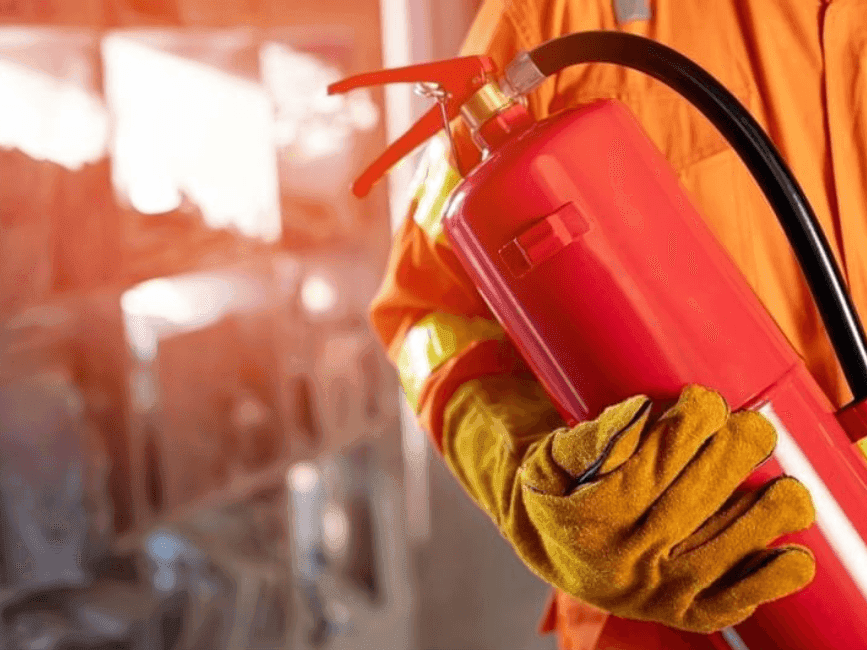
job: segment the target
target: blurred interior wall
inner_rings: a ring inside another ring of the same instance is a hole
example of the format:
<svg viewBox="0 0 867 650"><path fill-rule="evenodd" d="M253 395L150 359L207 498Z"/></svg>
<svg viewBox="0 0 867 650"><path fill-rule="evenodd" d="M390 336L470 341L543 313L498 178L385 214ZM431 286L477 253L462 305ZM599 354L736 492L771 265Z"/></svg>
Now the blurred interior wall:
<svg viewBox="0 0 867 650"><path fill-rule="evenodd" d="M383 68L394 68L456 56L482 0L380 0ZM430 508L429 467L431 452L426 435L417 424L414 414L405 399L401 398L401 420L404 461L405 490L408 537L418 543L424 542L430 534L431 516ZM430 106L430 101L415 94L409 84L395 84L385 88L387 142L393 142L410 128ZM397 230L405 217L410 198L408 191L418 155L422 148L392 171L388 177L390 219L393 232Z"/></svg>
<svg viewBox="0 0 867 650"><path fill-rule="evenodd" d="M290 24L308 24L342 16L361 16L376 17L378 10L378 0L359 0L352 2L341 0L115 0L3 0L0 4L0 24L20 24L108 28L127 27L235 27L239 26L262 27ZM364 23L353 23L359 30L367 29L378 31L378 19Z"/></svg>
<svg viewBox="0 0 867 650"><path fill-rule="evenodd" d="M456 56L462 45L467 32L483 0L439 0L433 1L427 0L430 16L430 37L432 58L438 59Z"/></svg>
<svg viewBox="0 0 867 650"><path fill-rule="evenodd" d="M13 121L0 128L0 395L15 405L0 404L0 415L39 417L44 392L86 415L88 426L81 436L56 435L61 424L44 422L44 437L71 461L30 473L37 491L11 471L1 476L25 484L24 497L0 507L16 526L0 525L0 648L69 648L68 639L84 630L96 644L96 632L80 621L92 612L118 618L117 634L99 648L126 648L124 637L137 637L136 650L157 648L130 626L164 617L152 601L130 605L120 596L148 594L150 581L173 597L210 592L177 618L185 629L218 630L204 615L220 607L235 618L231 641L184 639L184 649L277 648L285 623L255 625L254 614L271 611L260 599L275 601L279 617L286 615L283 539L290 531L260 537L242 525L269 514L284 528L279 490L286 464L341 449L358 440L400 454L395 423L396 379L379 362L363 318L389 242L383 189L364 204L349 196L345 167L371 159L384 146L382 128L367 134L365 149L341 157L344 165L292 167L291 155L278 149L282 216L295 227L291 236L268 250L226 233L212 249L219 224L203 223L194 195L173 213L141 212L114 177L121 157L104 142L118 142L116 128L87 159L83 172L41 160L58 152L45 146L80 135L67 119L70 112L50 100L74 85L103 127L134 103L138 116L154 104L169 112L207 103L228 87L231 100L253 97L264 111L269 68L256 56L261 47L321 45L320 58L347 74L380 67L379 3L375 0L149 1L0 0L0 80L22 81L25 90L4 93L0 104L35 113L36 148L6 138ZM356 625L381 628L380 639L409 634L411 597L403 551L401 508L391 507L390 490L371 491L374 506L396 512L381 521L351 501L366 527L366 556L381 552L372 568L387 577L355 571L376 585L385 607L343 617ZM345 191L345 202L334 210L355 228L341 240L322 240L331 222L295 200L296 184L317 171ZM191 568L195 584L184 585L174 575L103 576L113 553L133 558L148 539L155 541L158 559L185 574ZM63 554L30 554L45 562L19 562L29 575L7 579L2 554L22 539L63 544ZM45 593L69 585L50 582L98 542L99 557L68 577L73 586L105 579L68 606L63 594L44 607ZM110 471L111 507L99 510L99 530L85 529L83 483L96 482ZM253 139L240 118L229 135L207 121L200 131L220 162L244 160L221 136L230 135L248 146ZM153 524L179 525L194 517L217 529L198 546L168 539L169 531L141 540ZM212 95L189 81L181 94L166 83L179 68L225 82ZM32 426L22 428L17 456L30 460L44 452ZM58 503L36 521L45 539L26 535L34 520L26 504L37 497ZM110 458L91 469L96 453L82 449L91 427ZM286 75L274 85L303 99L303 74ZM31 601L24 591L17 611L7 616L9 600L22 585L43 590ZM111 65L132 55L151 64L137 73ZM114 518L113 548L99 538L88 548L80 538L106 532ZM120 77L130 98L119 110L110 88ZM229 576L216 580L201 558L207 551ZM261 485L277 485L277 497L254 504ZM220 309L232 303L226 295L243 294L243 314ZM409 641L381 642L366 647L411 648ZM139 120L130 130L141 139L153 130ZM66 515L76 526L61 539L60 517ZM254 541L272 557L258 558L246 547ZM58 640L54 645L41 638L41 621ZM28 412L21 414L19 395L33 395ZM5 624L15 623L16 640L8 645ZM203 239L187 238L192 220ZM311 235L308 247L298 246L299 233ZM219 550L234 541L244 542L245 548ZM227 594L225 582L239 586L236 595ZM126 175L142 182L141 167ZM5 380L26 384L7 391ZM358 420L377 421L369 432Z"/></svg>

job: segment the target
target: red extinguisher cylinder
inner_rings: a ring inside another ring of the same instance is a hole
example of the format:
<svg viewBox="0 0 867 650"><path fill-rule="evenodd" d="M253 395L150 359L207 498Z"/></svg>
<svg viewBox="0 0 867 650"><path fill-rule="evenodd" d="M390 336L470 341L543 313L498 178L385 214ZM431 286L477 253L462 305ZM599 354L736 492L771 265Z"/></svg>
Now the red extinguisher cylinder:
<svg viewBox="0 0 867 650"><path fill-rule="evenodd" d="M783 473L794 475L809 487L817 506L817 525L786 540L808 545L817 558L817 576L809 588L763 607L733 632L748 649L867 648L867 462L851 440L866 435L867 431L844 431L826 397L686 195L672 169L626 107L614 100L604 100L533 124L492 151L458 186L448 204L443 226L457 256L502 325L570 424L597 416L606 406L638 393L662 400L675 398L686 384L695 383L720 391L732 409L751 408L764 413L778 429L778 451L750 480L757 485ZM863 427L864 418L849 417Z"/></svg>

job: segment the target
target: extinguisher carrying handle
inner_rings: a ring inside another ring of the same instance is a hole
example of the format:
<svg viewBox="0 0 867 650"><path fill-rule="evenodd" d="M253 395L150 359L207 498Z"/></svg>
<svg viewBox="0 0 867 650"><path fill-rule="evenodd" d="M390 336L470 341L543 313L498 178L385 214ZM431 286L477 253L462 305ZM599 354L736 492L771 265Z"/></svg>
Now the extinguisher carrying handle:
<svg viewBox="0 0 867 650"><path fill-rule="evenodd" d="M497 71L495 63L490 57L478 56L468 56L441 61L363 73L329 85L328 94L342 93L359 88L394 83L416 83L433 84L444 92L444 117L441 108L434 106L404 134L385 150L355 181L352 188L354 194L359 197L365 197L377 181L381 178L398 162L447 125L443 123L443 118L450 120L458 116L460 109Z"/></svg>

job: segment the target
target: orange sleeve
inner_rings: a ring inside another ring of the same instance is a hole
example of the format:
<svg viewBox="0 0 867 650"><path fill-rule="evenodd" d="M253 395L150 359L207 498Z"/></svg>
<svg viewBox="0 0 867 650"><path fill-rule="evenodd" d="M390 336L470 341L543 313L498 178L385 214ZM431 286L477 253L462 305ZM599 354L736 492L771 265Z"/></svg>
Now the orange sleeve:
<svg viewBox="0 0 867 650"><path fill-rule="evenodd" d="M426 319L457 317L468 321L466 338L453 355L440 360L433 371L424 378L414 404L420 422L439 447L440 431L439 421L445 404L457 387L475 377L485 374L517 371L522 365L512 345L501 335L474 336L479 331L490 333L497 327L491 313L444 239L423 226L431 221L430 215L419 217L422 202L431 202L430 194L441 193L441 204L458 179L453 175L452 185L442 183L442 174L433 173L432 168L444 161L424 161L413 183L414 196L403 224L395 236L383 283L371 307L372 324L388 350L389 358L398 367L405 390L409 395L406 360L401 361L410 332ZM491 56L501 70L520 51L530 48L542 41L541 33L535 33L523 22L516 22L514 15L529 16L538 11L533 1L509 2L502 0L485 0L462 47L462 55L477 54ZM479 154L462 123L457 119L452 127L457 151L464 169L471 169L479 160ZM448 337L461 339L461 333L454 333L455 324L450 321ZM440 150L451 166L456 166L441 143ZM441 213L433 216L434 221L441 218Z"/></svg>
<svg viewBox="0 0 867 650"><path fill-rule="evenodd" d="M372 322L388 351L389 358L396 365L408 330L426 315L436 312L492 318L490 312L453 253L444 245L432 242L430 238L414 220L410 213L395 236L383 283L371 307Z"/></svg>

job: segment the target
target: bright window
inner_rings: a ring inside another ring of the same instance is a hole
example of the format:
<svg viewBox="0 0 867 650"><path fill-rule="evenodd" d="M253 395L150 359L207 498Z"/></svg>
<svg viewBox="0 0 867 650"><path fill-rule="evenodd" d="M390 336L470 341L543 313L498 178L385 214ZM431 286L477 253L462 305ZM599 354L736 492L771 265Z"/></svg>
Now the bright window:
<svg viewBox="0 0 867 650"><path fill-rule="evenodd" d="M105 156L109 130L107 112L96 87L94 76L96 60L88 56L88 47L95 44L94 38L88 35L27 28L0 28L0 148L19 150L35 160L54 162L71 170L77 170L87 163L94 162Z"/></svg>
<svg viewBox="0 0 867 650"><path fill-rule="evenodd" d="M152 214L170 211L180 206L185 197L200 209L207 224L215 228L233 227L245 235L275 242L281 233L276 155L274 144L274 113L271 99L256 81L210 65L166 51L142 39L115 33L103 41L106 96L114 117L113 170L115 185L137 211Z"/></svg>

